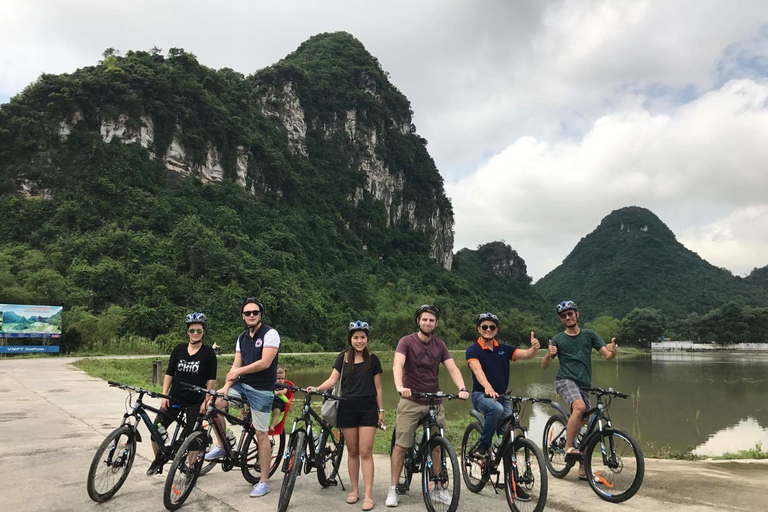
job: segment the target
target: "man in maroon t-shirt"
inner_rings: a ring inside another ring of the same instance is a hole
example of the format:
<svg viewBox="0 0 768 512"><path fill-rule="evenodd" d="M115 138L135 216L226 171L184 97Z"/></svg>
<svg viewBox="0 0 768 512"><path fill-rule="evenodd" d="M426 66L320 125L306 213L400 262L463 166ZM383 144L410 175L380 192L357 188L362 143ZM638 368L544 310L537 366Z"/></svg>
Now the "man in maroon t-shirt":
<svg viewBox="0 0 768 512"><path fill-rule="evenodd" d="M419 420L429 409L429 400L412 398L411 391L420 392L439 392L438 374L440 362L444 364L459 391L459 397L465 401L469 396L461 372L450 355L444 342L432 334L439 320L439 309L432 305L421 305L414 316L420 328L416 333L401 338L397 346L393 366L393 376L396 388L401 397L397 407L396 438L391 457L391 483L385 504L388 508L398 506L397 484L404 462L406 452L413 444L413 439ZM440 402L437 411L438 422L445 425L444 412ZM446 500L450 504L451 496L435 496Z"/></svg>

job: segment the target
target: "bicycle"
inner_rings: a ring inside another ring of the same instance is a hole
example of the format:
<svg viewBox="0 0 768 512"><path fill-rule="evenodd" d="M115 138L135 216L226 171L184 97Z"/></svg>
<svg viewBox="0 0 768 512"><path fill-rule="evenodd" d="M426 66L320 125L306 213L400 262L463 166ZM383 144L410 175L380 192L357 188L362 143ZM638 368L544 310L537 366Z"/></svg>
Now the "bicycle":
<svg viewBox="0 0 768 512"><path fill-rule="evenodd" d="M544 429L543 448L549 473L558 478L564 478L577 461L584 462L588 482L593 491L602 499L615 503L626 501L636 494L642 484L645 466L643 454L636 440L629 434L612 426L608 411L613 397L628 398L626 394L609 389L593 388L583 389L596 396L597 404L585 412L582 418L588 422L574 441L574 445L582 454L578 460L567 459L565 452L566 430L568 415L564 408L553 401L551 405L559 412L549 418Z"/></svg>
<svg viewBox="0 0 768 512"><path fill-rule="evenodd" d="M111 499L124 483L130 472L136 452L136 443L143 441L138 428L140 420L144 423L149 431L151 439L160 447L157 456L163 464L174 457L180 443L179 434L186 424L184 409L176 419L176 428L167 445L156 425L150 420L147 411L170 416L167 412L143 403L144 396L162 399L171 399L169 396L141 388L112 381L108 381L109 386L130 391L126 401L126 409L121 424L106 437L97 450L90 466L87 478L87 489L89 497L96 502L101 503ZM134 393L138 394L136 401L132 403Z"/></svg>
<svg viewBox="0 0 768 512"><path fill-rule="evenodd" d="M403 468L396 489L399 496L409 492L413 474L418 472L422 473L422 493L427 510L431 512L456 512L459 503L461 486L459 478L459 467L454 448L445 436L444 426L437 421L436 402L437 398L460 399L456 394L412 392L411 396L417 398L427 398L429 402L429 409L420 419L417 426L424 428L418 440L414 431L414 443L406 452ZM396 427L392 434L390 456L394 450L396 435ZM432 428L437 429L437 433L433 435ZM446 497L446 493L450 493L450 501Z"/></svg>
<svg viewBox="0 0 768 512"><path fill-rule="evenodd" d="M186 439L177 452L167 476L163 494L164 505L169 510L175 510L182 506L195 486L197 479L202 473L202 468L207 465L220 464L226 473L234 467L240 467L245 480L252 484L260 482L261 469L258 458L258 444L255 430L252 424L247 400L243 400L190 384L182 383L181 386L211 397L204 415L198 419L192 432ZM225 456L215 461L205 461L205 453L213 438L204 426L206 422L210 425L225 451ZM270 477L279 467L279 456L284 446L285 440L284 435L270 437L272 460L269 470ZM244 408L244 418L240 418L215 407L215 403L218 398L237 403ZM231 423L243 427L239 440L234 447L227 437L226 430L220 420L219 415L226 417Z"/></svg>
<svg viewBox="0 0 768 512"><path fill-rule="evenodd" d="M303 467L306 475L313 468L317 468L317 476L319 484L324 488L337 485L337 479L344 448L344 437L341 430L328 424L311 406L312 396L321 396L326 399L339 400L344 398L325 392L312 391L308 388L303 388L286 384L278 384L275 388L283 388L304 393L305 397L303 406L300 416L294 418L292 430L288 440L288 445L283 458L282 469L284 476L280 492L278 504L278 512L285 512L288 507L297 476ZM316 433L313 427L313 420L319 424L319 438ZM344 484L339 480L344 491ZM304 425L299 427L299 421Z"/></svg>
<svg viewBox="0 0 768 512"><path fill-rule="evenodd" d="M541 512L545 507L548 490L547 472L542 452L528 436L527 428L520 424L520 418L526 403L552 403L549 399L533 398L500 394L498 400L505 400L511 403L511 414L503 418L500 425L506 425L500 441L493 443L490 455L483 457L470 456L473 449L478 445L485 421L484 415L473 408L469 414L477 420L466 427L462 440L461 451L462 465L462 476L468 489L478 494L495 475L497 480L493 485L494 491L498 494L498 488L503 487L510 509L515 512ZM502 475L498 469L502 462L504 466L503 474L504 484L499 482ZM515 436L515 430L520 432Z"/></svg>

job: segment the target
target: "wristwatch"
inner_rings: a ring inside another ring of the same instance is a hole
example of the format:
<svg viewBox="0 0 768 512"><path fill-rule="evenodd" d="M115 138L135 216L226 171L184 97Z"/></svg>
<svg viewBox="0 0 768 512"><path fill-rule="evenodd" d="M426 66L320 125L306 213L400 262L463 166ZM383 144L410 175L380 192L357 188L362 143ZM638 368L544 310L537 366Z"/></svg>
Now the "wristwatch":
<svg viewBox="0 0 768 512"><path fill-rule="evenodd" d="M468 391L466 388L462 388L458 391L461 392L468 392Z"/></svg>
<svg viewBox="0 0 768 512"><path fill-rule="evenodd" d="M382 413L386 411L383 409L378 409L378 412L382 412Z"/></svg>

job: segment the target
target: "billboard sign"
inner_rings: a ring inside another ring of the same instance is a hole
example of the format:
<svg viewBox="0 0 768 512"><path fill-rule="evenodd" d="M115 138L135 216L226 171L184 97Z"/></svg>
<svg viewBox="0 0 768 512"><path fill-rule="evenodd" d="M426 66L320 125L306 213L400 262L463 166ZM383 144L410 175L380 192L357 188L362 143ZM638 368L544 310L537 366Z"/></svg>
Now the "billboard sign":
<svg viewBox="0 0 768 512"><path fill-rule="evenodd" d="M23 305L9 304L0 304L0 338L60 338L62 326L62 306Z"/></svg>

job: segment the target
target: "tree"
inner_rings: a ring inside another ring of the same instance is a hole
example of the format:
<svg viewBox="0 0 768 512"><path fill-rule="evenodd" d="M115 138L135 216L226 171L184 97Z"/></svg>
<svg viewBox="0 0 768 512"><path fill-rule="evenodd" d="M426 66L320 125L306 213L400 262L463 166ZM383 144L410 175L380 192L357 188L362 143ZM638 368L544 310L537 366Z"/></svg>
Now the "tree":
<svg viewBox="0 0 768 512"><path fill-rule="evenodd" d="M638 346L646 348L650 347L651 341L657 341L664 332L665 324L664 318L660 311L652 308L634 308L621 322L619 336L620 341L624 344Z"/></svg>

